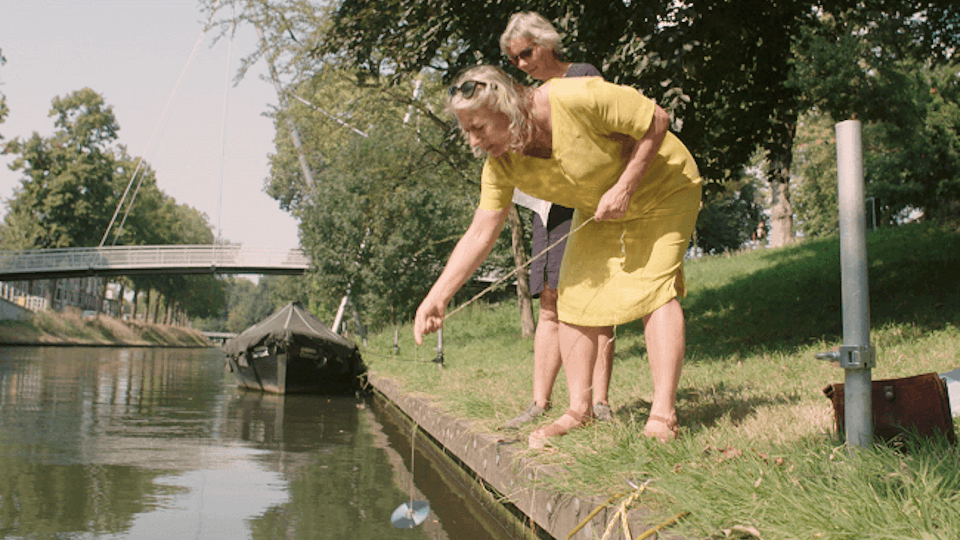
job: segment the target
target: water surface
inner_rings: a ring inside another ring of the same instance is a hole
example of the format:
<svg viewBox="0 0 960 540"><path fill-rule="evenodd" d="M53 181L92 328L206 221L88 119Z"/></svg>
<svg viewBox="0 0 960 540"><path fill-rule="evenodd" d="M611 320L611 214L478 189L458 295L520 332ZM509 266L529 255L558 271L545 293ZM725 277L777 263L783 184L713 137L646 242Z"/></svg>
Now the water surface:
<svg viewBox="0 0 960 540"><path fill-rule="evenodd" d="M217 349L140 349L67 347L0 347L0 538L195 539L349 538L406 539L511 539L488 502L480 500L446 471L449 465L430 461L411 440L406 427L383 411L389 407L364 396L281 396L238 390ZM398 506L411 500L427 500L432 510L425 523L411 529L395 529L390 520Z"/></svg>

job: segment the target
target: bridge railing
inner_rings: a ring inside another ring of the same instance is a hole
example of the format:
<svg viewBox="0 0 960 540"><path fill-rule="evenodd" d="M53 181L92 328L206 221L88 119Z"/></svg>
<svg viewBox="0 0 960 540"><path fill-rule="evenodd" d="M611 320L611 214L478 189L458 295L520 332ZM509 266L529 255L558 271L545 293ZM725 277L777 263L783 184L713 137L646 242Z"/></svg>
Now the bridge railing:
<svg viewBox="0 0 960 540"><path fill-rule="evenodd" d="M0 273L40 272L73 269L121 268L129 269L165 267L275 267L306 268L310 260L300 249L246 248L239 246L181 245L177 246L123 246L92 248L73 248L14 251L0 251Z"/></svg>

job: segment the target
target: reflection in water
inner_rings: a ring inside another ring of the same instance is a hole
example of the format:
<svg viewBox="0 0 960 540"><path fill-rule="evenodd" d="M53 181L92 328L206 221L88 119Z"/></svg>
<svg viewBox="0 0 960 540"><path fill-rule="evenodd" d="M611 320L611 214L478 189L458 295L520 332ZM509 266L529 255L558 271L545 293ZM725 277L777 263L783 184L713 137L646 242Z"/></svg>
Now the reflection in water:
<svg viewBox="0 0 960 540"><path fill-rule="evenodd" d="M409 448L405 458L392 448L396 437L387 435L366 399L253 393L237 389L230 375L223 371L223 355L216 349L0 348L0 537L115 538L296 538L315 539L368 538L490 538L488 525L478 525L465 506L432 515L418 528L401 530L390 525L390 514L410 497ZM431 470L428 459L417 454L415 486L417 497ZM443 482L430 481L430 490L443 489ZM458 499L438 492L429 497Z"/></svg>

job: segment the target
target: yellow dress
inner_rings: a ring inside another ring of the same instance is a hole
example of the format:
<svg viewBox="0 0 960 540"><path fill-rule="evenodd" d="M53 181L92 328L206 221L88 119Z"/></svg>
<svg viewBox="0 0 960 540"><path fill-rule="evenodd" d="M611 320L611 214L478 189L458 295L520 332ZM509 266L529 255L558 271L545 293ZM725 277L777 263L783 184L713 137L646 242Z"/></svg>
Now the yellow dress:
<svg viewBox="0 0 960 540"><path fill-rule="evenodd" d="M676 136L668 132L656 157L635 192L623 219L586 224L568 239L560 275L558 313L560 321L581 326L606 326L620 324L646 316L674 297L686 295L681 264L692 235L701 199L701 179L693 157ZM572 231L593 216L602 195L618 181L627 163L622 156L622 143L609 136L618 133L641 139L652 122L656 105L633 88L611 84L599 78L552 79L548 92L552 125L552 157L544 159L512 154L488 160L483 167L480 209L501 210L510 206L515 187L530 195L575 209Z"/></svg>

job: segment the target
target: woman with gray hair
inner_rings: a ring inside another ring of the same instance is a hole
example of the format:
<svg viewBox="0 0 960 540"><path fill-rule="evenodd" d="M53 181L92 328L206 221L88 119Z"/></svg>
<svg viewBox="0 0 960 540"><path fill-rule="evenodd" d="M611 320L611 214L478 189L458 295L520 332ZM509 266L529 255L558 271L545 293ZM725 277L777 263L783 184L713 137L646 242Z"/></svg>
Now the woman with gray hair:
<svg viewBox="0 0 960 540"><path fill-rule="evenodd" d="M503 429L515 429L541 418L549 408L554 384L562 363L559 347L557 308L557 291L560 269L566 244L565 239L570 229L574 209L533 199L541 211L545 207L546 222L538 211L533 212L531 238L530 293L540 300L534 347L533 401L523 412L503 425ZM602 76L598 69L591 64L566 62L561 57L561 36L549 21L535 12L521 12L513 15L500 39L501 50L511 63L533 78L542 81L560 77ZM601 333L597 359L592 376L592 415L599 420L606 421L614 419L608 398L614 353L613 328L607 326Z"/></svg>
<svg viewBox="0 0 960 540"><path fill-rule="evenodd" d="M632 88L610 84L596 77L554 79L531 91L521 86L496 67L482 66L464 72L450 89L447 110L452 111L471 147L488 155L482 171L480 203L471 224L455 248L444 270L417 310L413 337L421 345L423 335L441 329L448 302L488 255L507 216L515 188L545 200L575 208L574 231L568 241L558 288L559 341L569 392L569 410L555 422L532 432L529 440L531 447L542 447L552 438L584 425L591 418L590 383L601 328L642 318L655 393L643 434L666 441L679 434L675 406L685 346L684 314L677 298L686 294L681 264L695 225L701 199L701 179L694 159L680 140L667 130L671 120L664 110Z"/></svg>

